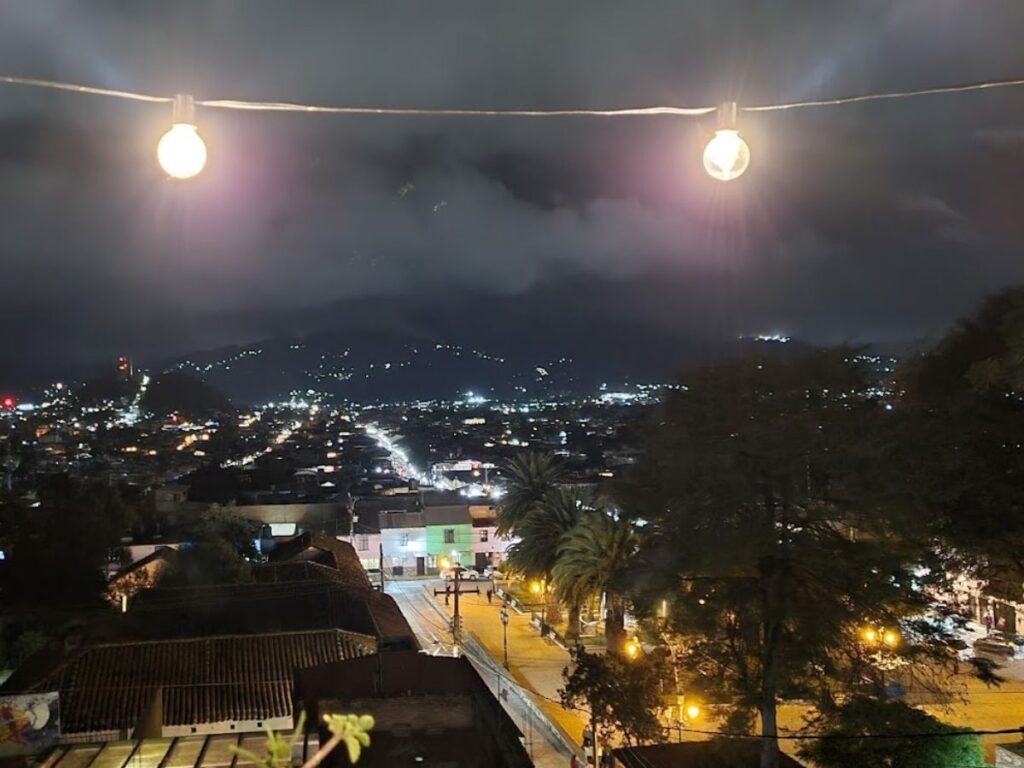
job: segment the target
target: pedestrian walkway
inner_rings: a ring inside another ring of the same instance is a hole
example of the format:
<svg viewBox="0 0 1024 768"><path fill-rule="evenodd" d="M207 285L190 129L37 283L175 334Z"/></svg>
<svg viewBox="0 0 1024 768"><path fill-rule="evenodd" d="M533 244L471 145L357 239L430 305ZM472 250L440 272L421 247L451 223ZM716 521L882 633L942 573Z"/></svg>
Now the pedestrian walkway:
<svg viewBox="0 0 1024 768"><path fill-rule="evenodd" d="M543 711L566 732L575 744L582 744L582 733L588 717L584 712L566 710L561 704L559 691L564 684L563 671L570 662L569 653L549 639L541 638L537 629L531 626L529 614L520 614L509 608L508 649L510 673L513 679L537 695ZM481 584L481 594L464 594L461 599L461 611L463 618L463 631L474 635L492 658L501 664L504 657L503 626L500 619L501 600L496 595L490 604L485 597L486 584ZM429 583L426 588L437 606L452 616L454 605L444 606L444 595L434 596Z"/></svg>

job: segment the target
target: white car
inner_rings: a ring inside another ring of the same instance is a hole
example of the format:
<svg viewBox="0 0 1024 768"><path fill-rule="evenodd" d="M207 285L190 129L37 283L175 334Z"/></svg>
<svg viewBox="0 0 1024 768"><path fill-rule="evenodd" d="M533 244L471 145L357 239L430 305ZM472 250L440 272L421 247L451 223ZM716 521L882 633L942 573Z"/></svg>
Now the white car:
<svg viewBox="0 0 1024 768"><path fill-rule="evenodd" d="M482 577L479 572L473 569L459 567L458 569L452 568L443 573L443 577L445 581L451 581L455 580L456 570L461 572L460 579L467 581L474 581L478 580Z"/></svg>

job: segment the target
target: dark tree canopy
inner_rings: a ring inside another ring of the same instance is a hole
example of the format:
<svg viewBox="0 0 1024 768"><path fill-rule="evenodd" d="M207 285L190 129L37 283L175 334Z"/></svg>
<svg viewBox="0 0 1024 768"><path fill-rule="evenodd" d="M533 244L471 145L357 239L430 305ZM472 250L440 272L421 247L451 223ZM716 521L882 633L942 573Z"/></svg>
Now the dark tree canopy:
<svg viewBox="0 0 1024 768"><path fill-rule="evenodd" d="M868 395L870 382L851 350L834 348L787 360L755 358L726 362L684 376L685 388L671 394L651 431L646 453L623 497L628 509L649 521L635 600L650 613L665 600L669 625L686 638L680 660L691 680L728 704L737 716L757 710L764 734L776 733L776 703L780 695L830 701L835 691L863 679L867 661L857 633L861 625L897 627L903 617L920 617L929 604L910 568L928 561L927 550L908 549L908 541L893 534L903 529L902 509L878 506L875 493L864 492L864 478L870 476L877 453L870 447L888 413ZM929 624L920 625L920 635L900 648L901 654L945 653L943 637L933 637ZM776 765L774 743L765 739L764 767Z"/></svg>
<svg viewBox="0 0 1024 768"><path fill-rule="evenodd" d="M804 742L799 749L800 756L811 761L820 768L863 768L868 765L883 768L978 768L986 764L982 746L977 735L939 736L956 733L959 729L944 723L925 712L900 701L886 701L857 695L834 710L823 715L815 722L816 730L831 738ZM885 738L889 734L904 734L908 736Z"/></svg>

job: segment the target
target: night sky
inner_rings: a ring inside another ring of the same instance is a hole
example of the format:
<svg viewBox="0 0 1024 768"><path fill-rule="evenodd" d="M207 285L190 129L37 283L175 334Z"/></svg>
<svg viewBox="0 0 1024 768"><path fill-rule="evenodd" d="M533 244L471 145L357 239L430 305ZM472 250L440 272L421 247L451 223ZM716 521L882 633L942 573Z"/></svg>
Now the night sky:
<svg viewBox="0 0 1024 768"><path fill-rule="evenodd" d="M740 117L754 157L745 177L725 185L705 177L699 158L714 118L557 119L354 117L201 111L196 118L211 155L205 174L186 184L167 180L155 163L155 143L170 121L169 107L0 85L0 324L0 376L48 375L124 351L143 359L345 325L355 308L382 326L403 327L438 310L453 325L486 331L488 307L514 307L523 321L493 344L525 348L564 325L565 346L600 344L586 333L587 318L627 318L634 328L675 329L699 339L777 330L814 342L907 340L936 334L990 291L1024 281L1024 88ZM571 0L350 2L6 0L0 8L0 72L171 95L381 106L548 108L766 103L1024 76L1024 4L1018 0L785 1Z"/></svg>

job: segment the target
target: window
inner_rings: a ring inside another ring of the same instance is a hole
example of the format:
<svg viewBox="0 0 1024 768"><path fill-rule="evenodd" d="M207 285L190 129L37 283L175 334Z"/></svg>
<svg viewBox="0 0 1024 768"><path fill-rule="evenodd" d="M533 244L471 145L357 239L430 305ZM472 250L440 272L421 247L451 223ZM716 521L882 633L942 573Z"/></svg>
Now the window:
<svg viewBox="0 0 1024 768"><path fill-rule="evenodd" d="M443 540L445 544L455 544L455 529L447 528L443 532Z"/></svg>
<svg viewBox="0 0 1024 768"><path fill-rule="evenodd" d="M400 546L408 546L409 542L409 534L405 533L400 535L399 540Z"/></svg>
<svg viewBox="0 0 1024 768"><path fill-rule="evenodd" d="M489 533L488 529L484 528L480 530L480 536L479 540L482 542L487 542L489 537Z"/></svg>
<svg viewBox="0 0 1024 768"><path fill-rule="evenodd" d="M368 536L366 535L359 535L357 538L357 549L360 551L365 551L369 549Z"/></svg>

